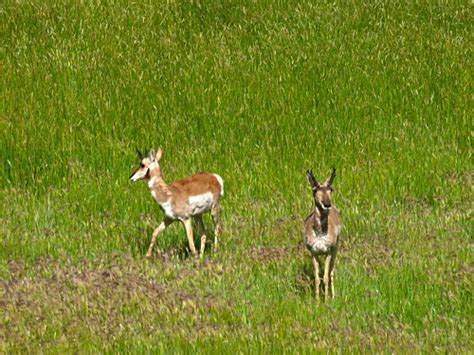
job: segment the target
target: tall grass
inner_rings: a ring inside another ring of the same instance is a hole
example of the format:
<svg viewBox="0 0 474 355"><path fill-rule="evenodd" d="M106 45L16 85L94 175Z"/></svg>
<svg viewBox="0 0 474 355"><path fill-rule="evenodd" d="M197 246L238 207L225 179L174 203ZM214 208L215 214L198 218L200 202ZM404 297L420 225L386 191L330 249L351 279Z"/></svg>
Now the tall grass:
<svg viewBox="0 0 474 355"><path fill-rule="evenodd" d="M332 349L337 344L344 351L390 349L387 351L473 349L469 338L471 305L472 223L472 5L468 2L421 1L361 2L231 1L110 2L106 1L6 1L0 7L2 18L0 129L1 234L0 263L6 302L7 315L3 349L8 351L43 345L59 350L69 346L79 350L211 349L253 351ZM142 259L153 229L162 216L144 186L128 184L128 177L136 162L135 147L159 145L164 149L162 168L168 181L203 170L220 173L225 179L223 246L219 254L208 254L205 268L171 251L185 243L182 227L175 225L160 236L157 247L167 256L147 262ZM311 297L308 259L300 248L302 220L312 204L303 171L311 167L322 180L334 165L337 169L335 203L342 212L344 227L336 269L338 299L328 307L316 307ZM144 280L198 295L172 307L156 308L161 301L150 297L145 286L135 294L139 301L110 297L120 311L108 313L89 279L57 291L64 299L54 297L46 283L63 275L108 269L113 258L116 276L125 273L130 283L136 273ZM15 306L11 303L30 289L15 282L40 279L32 293L47 301L40 308ZM68 300L80 306L56 316ZM210 294L217 305L211 310L204 305ZM89 314L82 302L94 304Z"/></svg>

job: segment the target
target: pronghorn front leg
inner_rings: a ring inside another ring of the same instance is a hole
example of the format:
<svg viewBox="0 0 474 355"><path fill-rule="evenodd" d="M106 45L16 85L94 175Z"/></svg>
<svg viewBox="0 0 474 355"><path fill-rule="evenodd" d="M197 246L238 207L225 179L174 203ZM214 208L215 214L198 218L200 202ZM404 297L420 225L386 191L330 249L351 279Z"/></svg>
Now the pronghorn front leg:
<svg viewBox="0 0 474 355"><path fill-rule="evenodd" d="M162 223L155 229L152 235L152 239L150 244L149 247L146 257L151 257L152 255L152 250L154 245L156 241L157 236L168 226L173 222L173 220L169 218L166 217Z"/></svg>
<svg viewBox="0 0 474 355"><path fill-rule="evenodd" d="M200 236L201 240L200 249L200 258L203 258L204 253L205 249L206 237L204 223L203 225L202 216L200 215L196 215L198 216L195 216L196 223L198 227L198 232Z"/></svg>
<svg viewBox="0 0 474 355"><path fill-rule="evenodd" d="M312 256L312 259L314 271L314 278L315 296L318 303L319 303L319 291L320 285L319 266L319 262L316 256Z"/></svg>
<svg viewBox="0 0 474 355"><path fill-rule="evenodd" d="M334 253L331 258L330 267L330 275L331 293L332 299L336 298L335 297L334 284L334 272L335 274L334 268L336 253Z"/></svg>
<svg viewBox="0 0 474 355"><path fill-rule="evenodd" d="M189 219L182 220L185 227L188 240L189 246L191 253L193 256L197 256L197 252L194 244L192 226L192 222L190 217Z"/></svg>
<svg viewBox="0 0 474 355"><path fill-rule="evenodd" d="M214 250L217 250L218 244L218 238L220 230L220 207L217 203L212 207L211 212L212 218L214 226Z"/></svg>
<svg viewBox="0 0 474 355"><path fill-rule="evenodd" d="M329 292L330 272L333 256L330 254L326 256L325 263L324 275L325 295L325 302L329 301L328 300Z"/></svg>

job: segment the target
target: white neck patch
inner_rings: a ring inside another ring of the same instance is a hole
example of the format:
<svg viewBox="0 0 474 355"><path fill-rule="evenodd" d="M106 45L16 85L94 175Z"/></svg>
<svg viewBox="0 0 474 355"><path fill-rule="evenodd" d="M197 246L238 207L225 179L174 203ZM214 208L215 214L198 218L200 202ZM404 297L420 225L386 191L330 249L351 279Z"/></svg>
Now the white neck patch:
<svg viewBox="0 0 474 355"><path fill-rule="evenodd" d="M150 189L153 188L154 184L156 180L156 178L154 175L148 182L148 186Z"/></svg>

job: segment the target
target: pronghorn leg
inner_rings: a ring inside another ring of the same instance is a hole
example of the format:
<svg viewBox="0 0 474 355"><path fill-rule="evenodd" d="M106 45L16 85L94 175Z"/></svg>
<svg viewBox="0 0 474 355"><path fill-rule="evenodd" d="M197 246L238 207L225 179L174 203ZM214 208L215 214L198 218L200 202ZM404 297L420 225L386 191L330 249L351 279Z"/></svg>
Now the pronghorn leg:
<svg viewBox="0 0 474 355"><path fill-rule="evenodd" d="M182 220L185 227L188 240L189 246L191 253L193 256L197 256L196 248L195 247L193 238L192 223L191 219Z"/></svg>
<svg viewBox="0 0 474 355"><path fill-rule="evenodd" d="M214 249L216 250L218 246L218 239L220 231L220 208L219 204L216 204L212 207L211 212L212 218L214 226Z"/></svg>
<svg viewBox="0 0 474 355"><path fill-rule="evenodd" d="M200 257L203 258L205 248L206 238L205 228L203 222L202 217L201 215L197 215L196 217L195 215L195 220L198 227L198 232L200 236L201 240L200 251Z"/></svg>
<svg viewBox="0 0 474 355"><path fill-rule="evenodd" d="M315 293L315 297L318 303L319 303L319 292L320 284L319 267L320 269L319 261L316 256L312 256L312 259L314 271L314 283Z"/></svg>
<svg viewBox="0 0 474 355"><path fill-rule="evenodd" d="M173 222L173 220L168 218L165 218L163 222L155 229L152 235L151 243L150 243L146 257L151 257L152 255L152 250L156 241L157 236L168 226Z"/></svg>
<svg viewBox="0 0 474 355"><path fill-rule="evenodd" d="M334 269L335 259L336 255L334 254L331 259L330 268L330 277L331 291L332 299L336 298L335 297L334 284L334 275L335 271Z"/></svg>
<svg viewBox="0 0 474 355"><path fill-rule="evenodd" d="M331 263L332 263L331 260L333 259L332 255L327 255L325 261L324 277L325 293L325 302L327 302L328 301L329 291L330 273Z"/></svg>

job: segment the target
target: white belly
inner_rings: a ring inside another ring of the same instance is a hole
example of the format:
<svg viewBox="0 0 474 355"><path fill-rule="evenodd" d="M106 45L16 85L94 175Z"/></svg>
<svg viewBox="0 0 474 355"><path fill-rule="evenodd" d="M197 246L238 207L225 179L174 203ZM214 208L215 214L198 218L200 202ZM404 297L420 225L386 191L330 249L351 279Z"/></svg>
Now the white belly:
<svg viewBox="0 0 474 355"><path fill-rule="evenodd" d="M197 215L209 211L212 205L213 198L213 194L210 192L209 192L202 194L188 197L188 202L191 214L192 215Z"/></svg>

